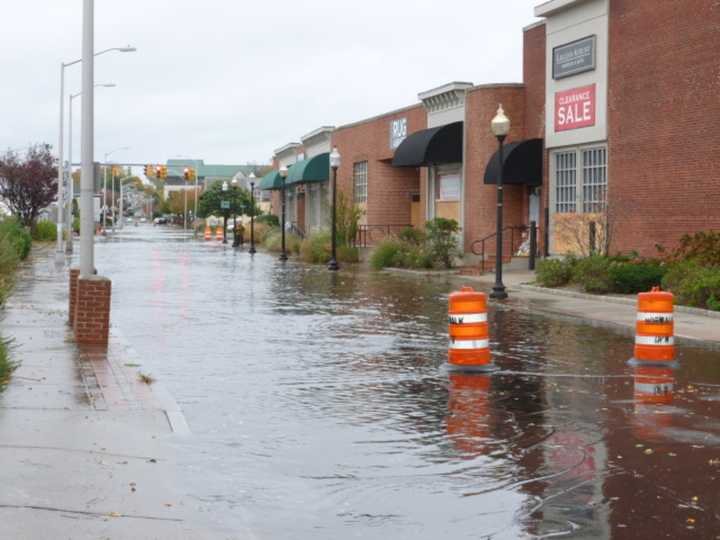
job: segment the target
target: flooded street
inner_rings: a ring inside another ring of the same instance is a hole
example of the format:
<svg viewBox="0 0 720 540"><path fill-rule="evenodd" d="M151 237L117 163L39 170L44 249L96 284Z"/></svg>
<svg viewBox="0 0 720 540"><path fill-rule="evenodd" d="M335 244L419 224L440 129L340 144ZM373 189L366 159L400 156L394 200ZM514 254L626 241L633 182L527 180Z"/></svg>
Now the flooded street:
<svg viewBox="0 0 720 540"><path fill-rule="evenodd" d="M273 254L259 253L254 257L216 242L193 241L172 228L129 227L97 246L96 265L113 283L113 322L181 405L193 435L179 441L185 467L179 473L198 507L230 534L246 523L260 539L584 538L720 538L720 353L696 347L678 346L680 369L673 371L634 369L626 364L634 342L626 332L533 314L515 297L503 308L490 305L490 342L499 371L491 375L448 374L442 367L447 353L447 294L459 286L456 280L345 269L338 274L292 261L282 265Z"/></svg>

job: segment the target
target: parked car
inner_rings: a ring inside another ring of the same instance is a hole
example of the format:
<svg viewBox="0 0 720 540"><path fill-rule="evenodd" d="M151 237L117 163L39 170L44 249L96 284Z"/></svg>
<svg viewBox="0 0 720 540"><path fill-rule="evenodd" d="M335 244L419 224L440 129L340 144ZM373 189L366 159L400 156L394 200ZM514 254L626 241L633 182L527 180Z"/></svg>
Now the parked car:
<svg viewBox="0 0 720 540"><path fill-rule="evenodd" d="M144 217L143 217L141 218L140 219L140 223L146 223L147 221L148 220Z"/></svg>
<svg viewBox="0 0 720 540"><path fill-rule="evenodd" d="M158 217L154 219L153 223L156 225L163 225L168 223L168 222L167 218L163 217Z"/></svg>

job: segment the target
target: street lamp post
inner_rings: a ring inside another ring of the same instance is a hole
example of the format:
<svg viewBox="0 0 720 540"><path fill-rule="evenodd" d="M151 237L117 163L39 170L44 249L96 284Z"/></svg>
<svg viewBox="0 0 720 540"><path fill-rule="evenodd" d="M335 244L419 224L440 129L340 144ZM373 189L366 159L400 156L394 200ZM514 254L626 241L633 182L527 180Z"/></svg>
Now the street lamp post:
<svg viewBox="0 0 720 540"><path fill-rule="evenodd" d="M332 151L329 158L333 174L332 183L332 213L331 236L331 258L328 264L328 270L335 271L339 270L339 266L337 260L337 240L336 236L337 230L336 220L337 182L337 171L341 163L341 155L335 146Z"/></svg>
<svg viewBox="0 0 720 540"><path fill-rule="evenodd" d="M223 213L223 244L227 244L227 236L226 232L228 215L227 217L227 208L223 208L224 212ZM229 187L227 181L223 181L222 187L222 191L225 196L228 191ZM226 202L224 199L221 204Z"/></svg>
<svg viewBox="0 0 720 540"><path fill-rule="evenodd" d="M69 255L73 250L73 228L72 226L73 216L72 212L74 199L74 182L72 176L73 148L73 100L82 95L82 92L78 92L69 96L68 146L68 207L66 211L65 221L67 225L66 246L65 250ZM110 88L118 86L113 83L97 83L93 87L103 87Z"/></svg>
<svg viewBox="0 0 720 540"><path fill-rule="evenodd" d="M235 206L233 203L233 247L239 247L239 242L237 236L237 228L236 211ZM234 203L237 195L238 182L236 177L233 177L231 181L232 197Z"/></svg>
<svg viewBox="0 0 720 540"><path fill-rule="evenodd" d="M130 149L130 147L122 147L104 154L104 160L105 164L103 186L103 231L106 231L106 216L107 198L106 194L107 188L107 172L108 158L116 152ZM113 170L111 168L111 205L112 213L112 232L115 232L116 215L115 212L115 193L114 189L115 185L115 175Z"/></svg>
<svg viewBox="0 0 720 540"><path fill-rule="evenodd" d="M252 171L249 176L251 191L251 215L250 246L249 253L253 256L256 252L254 238L254 216L255 210L254 189L256 176Z"/></svg>
<svg viewBox="0 0 720 540"><path fill-rule="evenodd" d="M79 59L69 62L61 62L60 77L60 119L58 149L59 160L58 175L58 200L57 249L58 253L62 253L62 237L63 227L62 206L64 201L63 184L63 173L64 169L63 165L64 145L64 102L65 98L64 89L64 80L65 68L83 62L82 60L93 61L95 56L99 56L112 51L123 52L135 52L137 49L131 46L110 48L97 52L93 53L92 47L88 52L85 46L86 30L93 32L93 7L92 3L88 4L88 0L84 0L83 53L83 57ZM87 87L92 94L93 81L88 81ZM83 85L85 89L85 70L83 67ZM93 40L91 35L90 43L90 47L94 45ZM92 66L89 74L93 75ZM86 13L89 7L90 13ZM89 203L92 204L92 197Z"/></svg>
<svg viewBox="0 0 720 540"><path fill-rule="evenodd" d="M281 188L281 250L280 261L287 261L288 258L286 250L286 192L285 188L286 188L285 182L288 175L288 170L286 166L281 166L279 172L282 181Z"/></svg>
<svg viewBox="0 0 720 540"><path fill-rule="evenodd" d="M503 151L503 147L504 141L509 132L511 124L509 118L505 114L501 104L499 106L496 115L491 122L491 129L498 141L499 146L498 157L498 175L496 183L497 189L496 247L495 276L495 283L489 297L495 299L506 299L508 295L502 280L503 250L503 166L504 162Z"/></svg>

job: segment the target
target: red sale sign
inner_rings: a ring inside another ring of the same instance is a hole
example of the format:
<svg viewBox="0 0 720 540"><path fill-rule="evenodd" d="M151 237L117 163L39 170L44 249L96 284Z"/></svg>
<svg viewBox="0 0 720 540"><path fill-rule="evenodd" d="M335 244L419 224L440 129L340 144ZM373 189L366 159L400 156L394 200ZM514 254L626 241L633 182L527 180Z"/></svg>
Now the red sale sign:
<svg viewBox="0 0 720 540"><path fill-rule="evenodd" d="M596 121L596 84L577 88L555 93L555 131L557 132L576 129L585 127L594 126Z"/></svg>

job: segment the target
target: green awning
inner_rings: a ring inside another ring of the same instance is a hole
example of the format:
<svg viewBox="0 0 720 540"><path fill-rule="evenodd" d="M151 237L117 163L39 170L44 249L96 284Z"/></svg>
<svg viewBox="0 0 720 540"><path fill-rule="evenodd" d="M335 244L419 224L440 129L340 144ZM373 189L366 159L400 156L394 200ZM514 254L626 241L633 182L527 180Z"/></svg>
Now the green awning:
<svg viewBox="0 0 720 540"><path fill-rule="evenodd" d="M258 186L260 190L278 190L282 188L282 178L277 170L273 170L262 177Z"/></svg>
<svg viewBox="0 0 720 540"><path fill-rule="evenodd" d="M329 153L323 153L306 160L298 161L290 168L287 180L288 185L305 183L322 182L328 181L329 177Z"/></svg>

